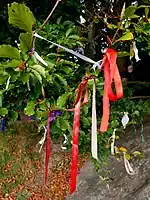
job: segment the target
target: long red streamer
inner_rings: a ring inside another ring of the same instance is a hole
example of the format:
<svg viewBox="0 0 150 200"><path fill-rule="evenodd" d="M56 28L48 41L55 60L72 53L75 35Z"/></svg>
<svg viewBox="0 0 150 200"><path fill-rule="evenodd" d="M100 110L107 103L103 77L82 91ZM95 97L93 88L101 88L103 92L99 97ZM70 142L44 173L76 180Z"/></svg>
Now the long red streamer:
<svg viewBox="0 0 150 200"><path fill-rule="evenodd" d="M30 116L28 116L27 121L29 125L30 123Z"/></svg>
<svg viewBox="0 0 150 200"><path fill-rule="evenodd" d="M46 184L48 176L48 168L49 164L50 152L50 117L51 113L49 111L48 115L47 126L47 136L46 147L46 151L45 166L45 184Z"/></svg>
<svg viewBox="0 0 150 200"><path fill-rule="evenodd" d="M81 97L75 107L74 112L74 121L73 128L72 145L72 155L71 170L70 187L70 194L72 194L76 189L76 179L78 171L78 165L77 167L78 161L78 139L79 135L80 119L80 111L81 101Z"/></svg>
<svg viewBox="0 0 150 200"><path fill-rule="evenodd" d="M103 106L103 114L100 129L101 132L103 132L107 131L108 127L109 118L110 112L110 100L113 101L115 101L123 97L123 92L122 83L118 68L116 63L117 57L117 53L114 49L110 48L108 48L105 54L103 59L104 73L105 82L104 85ZM113 81L115 86L116 94L114 93L112 89L112 85Z"/></svg>
<svg viewBox="0 0 150 200"><path fill-rule="evenodd" d="M76 100L74 104L75 108L69 110L72 111L74 110L74 118L73 127L72 144L72 155L71 170L70 187L70 194L72 194L76 189L76 182L78 170L78 165L77 167L78 161L78 139L79 135L80 119L80 110L81 106L85 105L88 101L88 80L93 78L92 76L90 77L85 77L79 85L78 88L78 92ZM81 104L82 99L82 95L85 88L85 93L84 98L82 103Z"/></svg>

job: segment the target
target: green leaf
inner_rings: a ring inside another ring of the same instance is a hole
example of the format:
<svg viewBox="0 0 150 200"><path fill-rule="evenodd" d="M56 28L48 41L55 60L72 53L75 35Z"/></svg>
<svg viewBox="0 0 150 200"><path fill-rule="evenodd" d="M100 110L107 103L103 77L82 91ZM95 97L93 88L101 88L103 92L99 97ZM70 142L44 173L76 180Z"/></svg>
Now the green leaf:
<svg viewBox="0 0 150 200"><path fill-rule="evenodd" d="M56 76L60 81L61 82L66 86L67 86L67 82L61 75L57 74L55 74L55 78Z"/></svg>
<svg viewBox="0 0 150 200"><path fill-rule="evenodd" d="M41 120L43 118L41 117L46 117L48 115L47 112L42 112L44 111L37 110L36 113L36 117Z"/></svg>
<svg viewBox="0 0 150 200"><path fill-rule="evenodd" d="M84 127L86 128L86 127L90 126L90 122L87 117L86 117L82 115L81 117L81 121L82 121Z"/></svg>
<svg viewBox="0 0 150 200"><path fill-rule="evenodd" d="M134 15L135 12L137 8L136 6L129 6L129 7L125 9L124 18L123 16L124 19L129 18L133 15Z"/></svg>
<svg viewBox="0 0 150 200"><path fill-rule="evenodd" d="M31 33L21 33L19 38L20 42L20 49L25 52L31 51L32 42L33 36Z"/></svg>
<svg viewBox="0 0 150 200"><path fill-rule="evenodd" d="M136 155L141 155L142 153L138 151L135 151L131 154Z"/></svg>
<svg viewBox="0 0 150 200"><path fill-rule="evenodd" d="M129 32L127 33L117 40L116 41L116 42L121 41L133 40L134 37L133 36L132 32Z"/></svg>
<svg viewBox="0 0 150 200"><path fill-rule="evenodd" d="M14 59L8 62L2 63L1 66L6 69L7 68L12 67L10 68L15 68L21 65L21 60L18 60Z"/></svg>
<svg viewBox="0 0 150 200"><path fill-rule="evenodd" d="M72 71L72 69L67 66L63 66L62 65L61 70L67 74L71 73Z"/></svg>
<svg viewBox="0 0 150 200"><path fill-rule="evenodd" d="M10 45L1 45L0 48L0 57L13 59L20 60L20 54L18 49L14 47L13 47Z"/></svg>
<svg viewBox="0 0 150 200"><path fill-rule="evenodd" d="M74 29L70 28L66 31L66 37L68 37L73 30Z"/></svg>
<svg viewBox="0 0 150 200"><path fill-rule="evenodd" d="M133 43L131 43L130 46L130 61L134 56L135 54L133 46Z"/></svg>
<svg viewBox="0 0 150 200"><path fill-rule="evenodd" d="M36 104L36 100L31 100L27 102L27 107L30 107L35 108Z"/></svg>
<svg viewBox="0 0 150 200"><path fill-rule="evenodd" d="M0 115L3 116L7 115L8 113L8 112L7 108L0 108Z"/></svg>
<svg viewBox="0 0 150 200"><path fill-rule="evenodd" d="M9 110L10 116L13 120L17 120L18 116L18 113L15 111L11 110L10 112Z"/></svg>
<svg viewBox="0 0 150 200"><path fill-rule="evenodd" d="M39 104L39 106L41 110L46 111L47 108L46 103L47 102L43 101Z"/></svg>
<svg viewBox="0 0 150 200"><path fill-rule="evenodd" d="M67 38L75 40L79 40L81 38L77 35L71 35Z"/></svg>
<svg viewBox="0 0 150 200"><path fill-rule="evenodd" d="M129 17L132 19L141 17L140 16L135 14Z"/></svg>
<svg viewBox="0 0 150 200"><path fill-rule="evenodd" d="M16 27L17 27L27 32L32 32L32 25L36 24L35 23L35 19L32 12L30 10L27 6L24 5L26 4L19 4L15 2L11 4L8 4L8 11L9 19L9 23Z"/></svg>
<svg viewBox="0 0 150 200"><path fill-rule="evenodd" d="M0 85L4 84L7 80L9 76L7 73L3 73L5 74L0 75Z"/></svg>
<svg viewBox="0 0 150 200"><path fill-rule="evenodd" d="M121 57L131 56L130 55L130 53L125 51L122 51L118 53L118 58Z"/></svg>
<svg viewBox="0 0 150 200"><path fill-rule="evenodd" d="M113 120L111 123L111 127L113 128L117 128L119 125L119 121L117 120Z"/></svg>
<svg viewBox="0 0 150 200"><path fill-rule="evenodd" d="M26 72L22 72L20 76L21 81L25 84L26 83L29 81L30 77L30 73Z"/></svg>
<svg viewBox="0 0 150 200"><path fill-rule="evenodd" d="M33 65L35 66L30 66L30 68L37 72L44 77L45 77L45 68L40 65Z"/></svg>
<svg viewBox="0 0 150 200"><path fill-rule="evenodd" d="M82 108L85 115L87 115L89 111L89 109L88 105L84 105L84 107Z"/></svg>
<svg viewBox="0 0 150 200"><path fill-rule="evenodd" d="M62 95L58 98L57 102L57 106L60 108L64 107L64 105L65 105L67 100L71 93L66 93Z"/></svg>
<svg viewBox="0 0 150 200"><path fill-rule="evenodd" d="M133 114L137 116L140 116L140 113L137 109L136 112L135 110Z"/></svg>
<svg viewBox="0 0 150 200"><path fill-rule="evenodd" d="M125 156L126 159L129 160L131 159L131 157L129 153L126 153Z"/></svg>
<svg viewBox="0 0 150 200"><path fill-rule="evenodd" d="M17 80L20 75L20 71L18 72L14 71L11 75L11 81L14 82Z"/></svg>
<svg viewBox="0 0 150 200"><path fill-rule="evenodd" d="M24 109L24 113L29 116L36 114L35 113L34 109L32 108L34 107L27 107Z"/></svg>
<svg viewBox="0 0 150 200"><path fill-rule="evenodd" d="M69 125L68 126L69 122L66 120L65 120L61 117L60 116L59 121L60 129L64 131L66 131L68 129Z"/></svg>
<svg viewBox="0 0 150 200"><path fill-rule="evenodd" d="M32 71L33 73L39 82L42 84L42 77L41 76L37 71L33 70Z"/></svg>
<svg viewBox="0 0 150 200"><path fill-rule="evenodd" d="M107 27L111 29L117 29L118 27L119 26L112 24L108 24L107 22Z"/></svg>

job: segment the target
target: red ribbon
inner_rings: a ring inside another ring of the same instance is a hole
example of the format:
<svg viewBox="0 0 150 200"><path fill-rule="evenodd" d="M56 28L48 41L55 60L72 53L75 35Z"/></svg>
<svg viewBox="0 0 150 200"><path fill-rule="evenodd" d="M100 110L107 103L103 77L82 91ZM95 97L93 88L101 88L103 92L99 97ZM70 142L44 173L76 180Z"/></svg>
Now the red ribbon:
<svg viewBox="0 0 150 200"><path fill-rule="evenodd" d="M45 184L46 184L48 176L48 169L50 154L50 117L51 113L49 111L48 115L47 126L47 136L46 147L46 151L45 166Z"/></svg>
<svg viewBox="0 0 150 200"><path fill-rule="evenodd" d="M78 170L78 165L77 167L78 161L78 139L79 135L80 119L80 110L81 106L86 105L84 104L88 103L88 81L89 79L93 79L93 76L88 76L90 77L85 77L79 85L78 88L78 92L77 97L74 104L75 108L68 110L70 111L74 111L74 118L73 127L72 144L72 155L71 170L70 187L70 194L72 194L76 189L76 182ZM85 89L85 93L84 98L82 103L81 104L83 92Z"/></svg>
<svg viewBox="0 0 150 200"><path fill-rule="evenodd" d="M100 129L101 132L103 132L107 131L109 119L110 111L110 100L113 101L115 101L123 97L123 92L122 83L118 68L116 63L117 57L117 51L109 47L104 55L104 56L102 64L104 67L104 75L105 81L104 86L103 105L103 114ZM112 88L112 84L114 82L115 89L116 91L116 95L113 91Z"/></svg>
<svg viewBox="0 0 150 200"><path fill-rule="evenodd" d="M28 124L30 124L30 117L29 115L27 120Z"/></svg>

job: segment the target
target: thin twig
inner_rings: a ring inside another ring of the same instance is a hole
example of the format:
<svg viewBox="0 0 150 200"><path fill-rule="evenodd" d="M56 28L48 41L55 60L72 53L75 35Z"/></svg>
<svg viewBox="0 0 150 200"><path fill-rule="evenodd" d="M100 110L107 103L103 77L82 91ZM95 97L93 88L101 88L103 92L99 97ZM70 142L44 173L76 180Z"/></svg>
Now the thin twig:
<svg viewBox="0 0 150 200"><path fill-rule="evenodd" d="M133 99L146 99L150 98L150 96L136 96L132 97L128 97L126 98L130 100Z"/></svg>
<svg viewBox="0 0 150 200"><path fill-rule="evenodd" d="M124 14L125 10L125 3L124 3L121 13L120 22L114 36L112 40L112 44L113 43L119 31L122 24Z"/></svg>
<svg viewBox="0 0 150 200"><path fill-rule="evenodd" d="M128 81L127 84L138 84L149 85L150 83L150 82L146 82L136 81Z"/></svg>
<svg viewBox="0 0 150 200"><path fill-rule="evenodd" d="M48 21L54 12L58 5L61 0L57 0L57 1L53 8L46 19L41 26L37 32L38 33L41 31ZM35 48L35 45L36 37L34 37L33 41L32 45L33 44L32 46L34 51Z"/></svg>
<svg viewBox="0 0 150 200"><path fill-rule="evenodd" d="M40 32L46 24L50 18L57 7L58 5L61 0L57 0L57 1L52 10L48 16L39 29L38 32Z"/></svg>

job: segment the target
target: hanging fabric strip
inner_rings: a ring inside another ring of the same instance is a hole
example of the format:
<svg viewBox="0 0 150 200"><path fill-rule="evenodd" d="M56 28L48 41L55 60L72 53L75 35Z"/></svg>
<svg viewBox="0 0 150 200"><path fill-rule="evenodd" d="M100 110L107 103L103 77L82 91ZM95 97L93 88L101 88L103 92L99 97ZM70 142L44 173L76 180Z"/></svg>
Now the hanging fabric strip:
<svg viewBox="0 0 150 200"><path fill-rule="evenodd" d="M28 124L30 124L30 117L29 115L27 120Z"/></svg>
<svg viewBox="0 0 150 200"><path fill-rule="evenodd" d="M109 86L110 79L109 75L110 77L109 70L109 64L107 60L105 63L104 77L105 79L104 88L103 103L103 114L101 122L100 130L101 132L105 132L106 131L108 127L108 123L109 119L110 110L109 106L110 107L108 94Z"/></svg>
<svg viewBox="0 0 150 200"><path fill-rule="evenodd" d="M128 160L126 159L126 155L125 154L127 153L123 152L124 165L127 173L130 175L135 175L135 172L132 167Z"/></svg>
<svg viewBox="0 0 150 200"><path fill-rule="evenodd" d="M112 140L111 145L111 155L115 155L115 144L116 134L116 130L115 128L111 137Z"/></svg>
<svg viewBox="0 0 150 200"><path fill-rule="evenodd" d="M91 147L92 157L96 159L98 159L97 152L97 124L96 109L96 82L94 78L93 80L93 92L92 107L92 134L91 143Z"/></svg>
<svg viewBox="0 0 150 200"><path fill-rule="evenodd" d="M0 109L3 105L3 93L4 92L0 91Z"/></svg>
<svg viewBox="0 0 150 200"><path fill-rule="evenodd" d="M105 81L104 86L103 105L103 114L100 129L101 132L103 132L107 131L109 118L110 112L110 102L108 101L115 101L123 97L123 92L122 83L118 68L116 63L117 57L117 53L114 49L110 48L108 48L105 54L103 59L102 66L104 66L104 77ZM115 91L116 89L116 94L114 93L112 89L112 84L114 80Z"/></svg>
<svg viewBox="0 0 150 200"><path fill-rule="evenodd" d="M10 82L10 78L11 78L10 76L7 80L6 85L6 89L4 90L8 90L8 89Z"/></svg>
<svg viewBox="0 0 150 200"><path fill-rule="evenodd" d="M38 144L40 145L39 154L41 151L43 146L46 139L47 130L45 126L43 126L44 130L44 134L42 138L41 139Z"/></svg>
<svg viewBox="0 0 150 200"><path fill-rule="evenodd" d="M100 67L99 66L99 62L100 61L96 62L89 58L81 54L74 51L63 46L58 44L46 39L46 38L43 37L36 33L33 35L38 38L42 39L58 47L68 52L69 53L70 53L75 56L87 62L94 64L94 66Z"/></svg>
<svg viewBox="0 0 150 200"><path fill-rule="evenodd" d="M95 79L95 77L93 76L86 76L88 77L84 77L78 87L78 93L74 104L74 108L72 109L68 109L68 111L74 111L74 118L73 127L72 146L72 158L71 169L70 188L70 194L72 194L76 189L76 182L78 167L77 169L78 157L78 139L79 135L80 117L80 108L87 103L88 103L88 80L91 79ZM92 128L93 134L92 142L93 140L92 149L92 154L94 158L97 158L97 130L96 132L97 124L95 119L93 122ZM96 101L95 99L96 87L94 83L93 90L94 88L93 95L93 114L94 120L96 117ZM84 98L82 104L81 102L84 90L85 90L85 93Z"/></svg>
<svg viewBox="0 0 150 200"><path fill-rule="evenodd" d="M133 43L133 47L135 56L136 63L137 62L141 60L139 57L138 51L135 40Z"/></svg>
<svg viewBox="0 0 150 200"><path fill-rule="evenodd" d="M76 181L78 170L78 140L79 134L80 118L80 111L81 101L81 97L78 102L75 106L74 113L74 119L73 128L72 145L72 153L71 170L70 187L70 194L72 194L76 189Z"/></svg>
<svg viewBox="0 0 150 200"><path fill-rule="evenodd" d="M87 90L88 79L86 78L85 77L79 85L78 88L78 92L74 105L75 108L71 109L71 112L73 109L74 113L73 131L72 140L72 154L71 169L70 186L70 194L72 194L76 189L76 183L78 168L77 163L78 165L78 139L79 135L80 119L80 109L81 105L84 104L87 102L88 98L88 88ZM82 104L81 104L81 103L83 92L86 87L86 89L84 99Z"/></svg>
<svg viewBox="0 0 150 200"><path fill-rule="evenodd" d="M51 116L51 112L48 113L47 128L47 135L46 148L46 152L45 167L45 184L46 184L48 176L48 169L49 165L50 151L50 126Z"/></svg>
<svg viewBox="0 0 150 200"><path fill-rule="evenodd" d="M5 130L5 118L2 118L1 121L1 131L4 132Z"/></svg>

